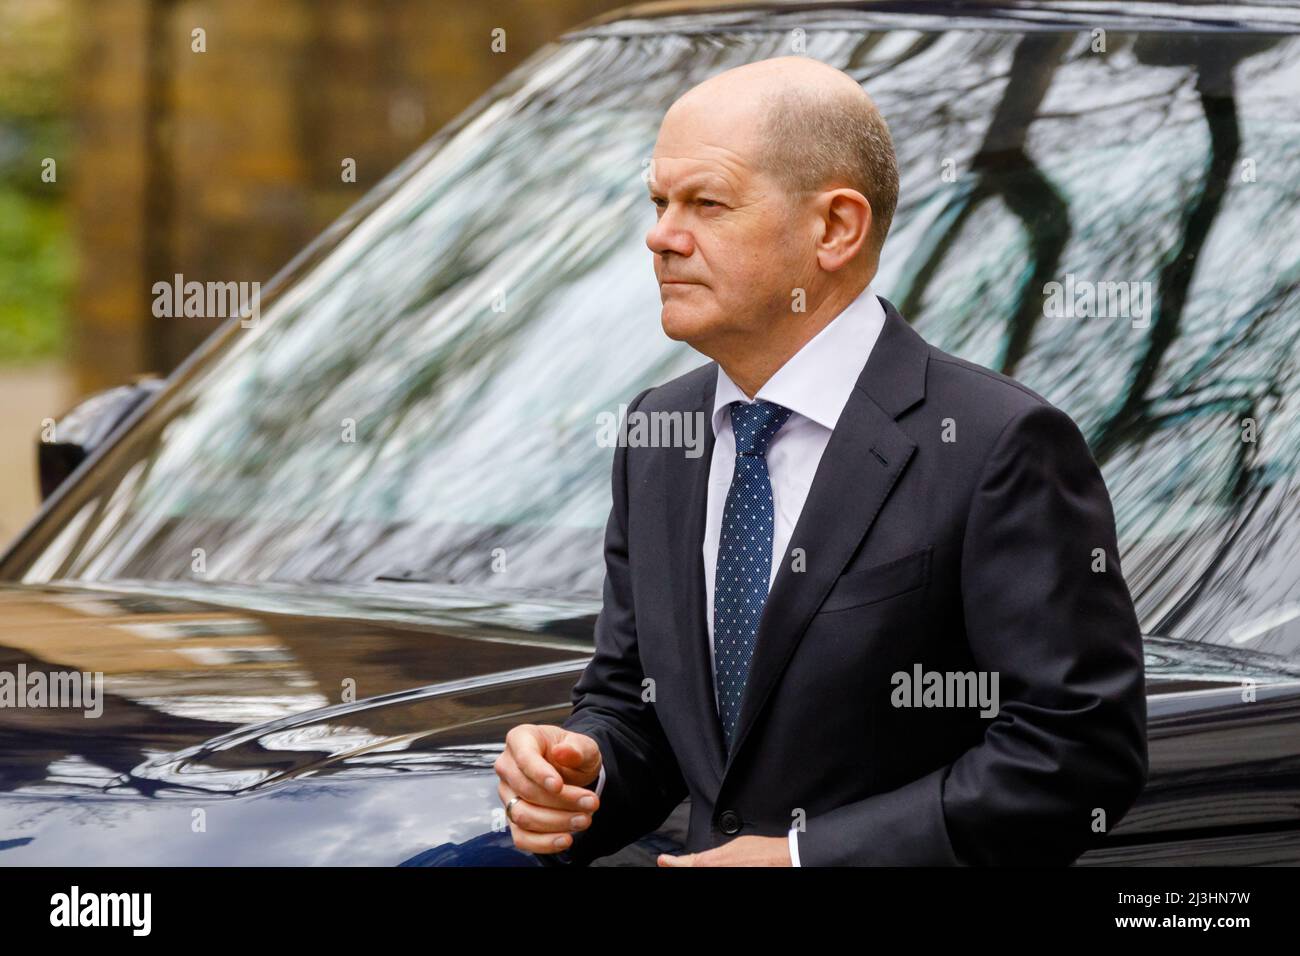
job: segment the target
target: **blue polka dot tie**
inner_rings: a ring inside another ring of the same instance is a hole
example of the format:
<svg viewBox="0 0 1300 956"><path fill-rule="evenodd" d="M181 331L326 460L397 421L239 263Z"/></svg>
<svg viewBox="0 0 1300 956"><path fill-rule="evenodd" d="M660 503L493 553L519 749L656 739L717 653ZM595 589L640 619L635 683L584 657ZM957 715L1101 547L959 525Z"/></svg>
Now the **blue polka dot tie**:
<svg viewBox="0 0 1300 956"><path fill-rule="evenodd" d="M773 495L766 457L769 443L791 414L791 409L761 399L751 403L736 401L729 404L736 445L735 469L724 507L715 577L714 600L714 635L715 667L719 698L719 712L727 748L730 753L762 612L768 593L773 541Z"/></svg>

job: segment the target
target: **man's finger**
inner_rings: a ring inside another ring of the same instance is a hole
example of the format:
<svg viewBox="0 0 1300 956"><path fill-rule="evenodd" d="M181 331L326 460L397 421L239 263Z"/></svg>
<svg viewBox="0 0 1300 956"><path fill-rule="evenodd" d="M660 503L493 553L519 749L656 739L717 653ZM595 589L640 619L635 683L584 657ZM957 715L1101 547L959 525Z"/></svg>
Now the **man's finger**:
<svg viewBox="0 0 1300 956"><path fill-rule="evenodd" d="M558 853L570 846L572 838L568 836L568 842L556 843L557 839L567 836L560 833L532 832L522 827L514 821L515 814L526 802L521 798L507 812L507 822L514 845L519 850L536 853ZM498 783L498 794L504 806L509 806L509 801L515 796L503 782Z"/></svg>
<svg viewBox="0 0 1300 956"><path fill-rule="evenodd" d="M598 746L594 740L588 736L574 732L567 732L560 740L552 744L549 755L553 761L568 768L578 770L590 767L593 774L599 772L601 754Z"/></svg>
<svg viewBox="0 0 1300 956"><path fill-rule="evenodd" d="M524 732L518 733L513 729L507 736L507 744L520 770L528 779L548 793L557 794L561 792L566 783L559 772L542 753L550 745L543 732L534 726L529 726Z"/></svg>
<svg viewBox="0 0 1300 956"><path fill-rule="evenodd" d="M590 813L599 807L600 799L592 790L572 784L564 784L558 793L546 790L524 773L512 753L506 751L499 760L497 772L513 792L525 800L536 805L574 812Z"/></svg>
<svg viewBox="0 0 1300 956"><path fill-rule="evenodd" d="M540 854L558 853L570 848L572 844L572 836L568 834L533 833L511 824L512 839L516 848L523 851Z"/></svg>
<svg viewBox="0 0 1300 956"><path fill-rule="evenodd" d="M531 803L522 797L509 809L509 821L529 832L548 833L574 832L586 829L591 823L591 813L546 807ZM515 795L504 781L498 781L498 795L503 805L509 805L510 801Z"/></svg>
<svg viewBox="0 0 1300 956"><path fill-rule="evenodd" d="M657 859L657 865L667 867L687 867L696 865L696 857L701 854L692 854L676 855L661 853Z"/></svg>
<svg viewBox="0 0 1300 956"><path fill-rule="evenodd" d="M586 829L591 824L591 815L539 806L521 799L510 809L510 822L530 833L543 834L555 834L575 832Z"/></svg>

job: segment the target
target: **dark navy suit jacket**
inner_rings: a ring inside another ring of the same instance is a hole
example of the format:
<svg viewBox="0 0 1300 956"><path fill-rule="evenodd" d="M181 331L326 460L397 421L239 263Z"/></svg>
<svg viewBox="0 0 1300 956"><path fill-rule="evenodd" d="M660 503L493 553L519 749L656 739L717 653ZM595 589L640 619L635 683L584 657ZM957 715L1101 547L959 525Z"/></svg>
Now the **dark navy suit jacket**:
<svg viewBox="0 0 1300 956"><path fill-rule="evenodd" d="M945 353L924 341L883 297L887 320L824 452L762 616L732 753L727 754L714 704L705 614L702 540L713 435L694 459L676 447L618 447L612 469L613 504L605 539L606 576L592 659L573 690L573 712L563 725L596 739L608 772L600 807L568 851L545 862L586 864L654 830L688 794L692 803L687 851L702 851L747 833L783 837L798 822L801 865L1067 864L1099 841L1133 804L1148 774L1142 636L1119 562L1112 505L1096 462L1074 421L1038 394L1005 376ZM981 716L979 706L897 707L898 673L914 674L922 672L998 674L997 716ZM717 365L711 362L635 398L628 410L711 414Z"/></svg>

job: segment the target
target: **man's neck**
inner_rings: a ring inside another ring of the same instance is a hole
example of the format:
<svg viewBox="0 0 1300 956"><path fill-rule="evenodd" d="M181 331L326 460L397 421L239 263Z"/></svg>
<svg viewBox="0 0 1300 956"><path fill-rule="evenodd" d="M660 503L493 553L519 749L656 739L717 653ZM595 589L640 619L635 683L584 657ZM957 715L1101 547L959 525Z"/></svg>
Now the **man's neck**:
<svg viewBox="0 0 1300 956"><path fill-rule="evenodd" d="M731 380L751 399L772 376L853 302L863 290L866 284L858 289L844 288L832 292L808 313L792 313L793 321L777 320L771 335L761 342L748 341L712 356Z"/></svg>

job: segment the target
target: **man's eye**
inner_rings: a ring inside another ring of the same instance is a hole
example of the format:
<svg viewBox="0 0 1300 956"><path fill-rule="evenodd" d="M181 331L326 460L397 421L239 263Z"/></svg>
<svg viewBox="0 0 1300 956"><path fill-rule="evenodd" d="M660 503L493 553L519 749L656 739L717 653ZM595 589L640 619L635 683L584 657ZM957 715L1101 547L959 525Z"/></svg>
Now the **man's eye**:
<svg viewBox="0 0 1300 956"><path fill-rule="evenodd" d="M699 198L694 201L699 205L711 207L723 205L718 201L706 198ZM662 197L652 197L652 202L658 209L663 210L667 205L667 200Z"/></svg>

